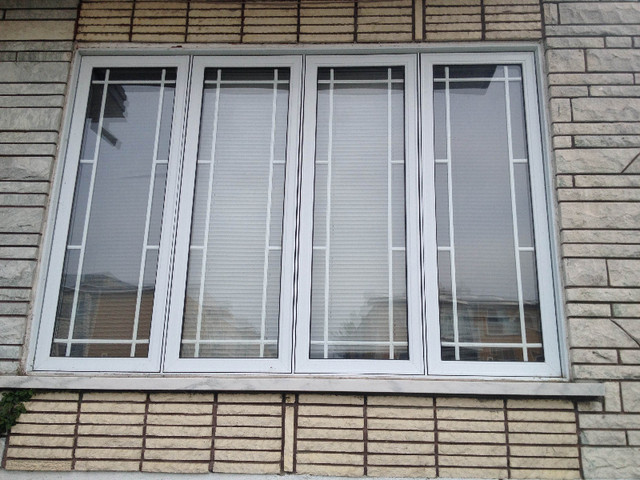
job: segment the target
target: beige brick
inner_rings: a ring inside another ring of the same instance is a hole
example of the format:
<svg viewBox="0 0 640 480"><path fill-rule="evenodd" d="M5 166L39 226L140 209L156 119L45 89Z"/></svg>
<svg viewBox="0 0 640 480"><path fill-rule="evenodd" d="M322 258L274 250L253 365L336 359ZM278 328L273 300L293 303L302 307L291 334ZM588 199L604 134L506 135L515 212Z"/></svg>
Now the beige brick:
<svg viewBox="0 0 640 480"><path fill-rule="evenodd" d="M85 424L119 425L118 424L132 425L141 424L144 422L144 415L132 414L80 414L80 423Z"/></svg>
<svg viewBox="0 0 640 480"><path fill-rule="evenodd" d="M142 435L143 428L142 425L137 426L127 425L111 425L108 424L104 425L78 425L78 433L81 435L102 435L110 437L114 436L138 436Z"/></svg>
<svg viewBox="0 0 640 480"><path fill-rule="evenodd" d="M297 452L337 452L360 453L364 452L364 443L360 441L353 441L349 442L343 441L328 441L308 440L298 439L297 444Z"/></svg>
<svg viewBox="0 0 640 480"><path fill-rule="evenodd" d="M137 449L113 448L75 448L75 457L79 459L137 459L141 458L142 451Z"/></svg>
<svg viewBox="0 0 640 480"><path fill-rule="evenodd" d="M555 433L576 433L576 427L575 423L541 422L516 422L510 421L508 424L509 432Z"/></svg>
<svg viewBox="0 0 640 480"><path fill-rule="evenodd" d="M210 450L182 449L169 450L167 449L145 449L144 454L144 459L147 460L183 461L199 461L208 462L210 458ZM224 451L216 452L216 456L221 455L224 457ZM251 454L258 454L263 452L254 452ZM256 459L259 459L260 455L256 455Z"/></svg>
<svg viewBox="0 0 640 480"><path fill-rule="evenodd" d="M473 431L496 432L504 431L505 427L504 422L499 421L493 422L489 422L461 420L438 420L438 431Z"/></svg>
<svg viewBox="0 0 640 480"><path fill-rule="evenodd" d="M556 444L576 444L578 440L576 434L555 434L511 433L509 436L510 443L515 444L531 444L535 445Z"/></svg>
<svg viewBox="0 0 640 480"><path fill-rule="evenodd" d="M500 421L504 421L504 413L502 410L480 409L469 410L463 409L450 409L438 408L437 414L438 419L467 420L479 420Z"/></svg>
<svg viewBox="0 0 640 480"><path fill-rule="evenodd" d="M145 410L145 403L115 403L95 402L90 403L84 402L81 405L81 412L86 413L107 413L130 414L144 414Z"/></svg>
<svg viewBox="0 0 640 480"><path fill-rule="evenodd" d="M470 444L447 444L443 443L438 445L438 455L465 455L488 456L507 456L507 449L506 445L492 445Z"/></svg>
<svg viewBox="0 0 640 480"><path fill-rule="evenodd" d="M150 449L210 449L212 442L210 438L185 438L181 437L169 438L164 437L162 438L156 438L150 437L145 439L145 448ZM216 448L220 448L217 441L216 442Z"/></svg>
<svg viewBox="0 0 640 480"><path fill-rule="evenodd" d="M169 414L167 413L188 415L193 414L206 414L211 415L213 412L213 404L183 403L151 403L149 406L149 413L152 414Z"/></svg>
<svg viewBox="0 0 640 480"><path fill-rule="evenodd" d="M298 453L296 458L297 458L298 465L303 464L318 464L341 465L362 465L364 461L364 457L362 454L344 453L338 453L316 452L312 453L308 452Z"/></svg>
<svg viewBox="0 0 640 480"><path fill-rule="evenodd" d="M256 438L244 439L215 438L215 448L218 449L252 450L279 450L281 447L281 439L254 439ZM208 439L202 439L208 441ZM298 445L300 445L299 441Z"/></svg>
<svg viewBox="0 0 640 480"><path fill-rule="evenodd" d="M507 467L507 460L506 456L465 456L457 455L453 456L440 454L438 457L438 464L442 467Z"/></svg>
<svg viewBox="0 0 640 480"><path fill-rule="evenodd" d="M113 437L115 436L107 437L91 437L79 436L77 442L77 447L102 447L106 445L116 448L125 448L142 449L142 437ZM146 440L147 445L155 440L151 438Z"/></svg>
<svg viewBox="0 0 640 480"><path fill-rule="evenodd" d="M369 453L393 454L404 455L414 454L425 455L434 454L434 445L430 443L405 443L395 442L391 443L387 442L369 442L367 449Z"/></svg>
<svg viewBox="0 0 640 480"><path fill-rule="evenodd" d="M350 407L348 406L332 407L305 405L300 405L298 411L298 416L316 416L339 417L363 417L363 407Z"/></svg>
<svg viewBox="0 0 640 480"><path fill-rule="evenodd" d="M298 422L298 426L312 428L316 427L333 428L364 428L364 422L363 418L357 418L339 417L335 418L329 417L299 417ZM371 422L384 422L384 420L380 420L372 419ZM391 423L396 422L403 422L401 421L391 421ZM372 428L382 428L373 426Z"/></svg>
<svg viewBox="0 0 640 480"><path fill-rule="evenodd" d="M368 441L376 441L380 440L384 441L413 442L434 442L434 432L430 431L406 431L401 430L397 431L389 430L375 430L368 428Z"/></svg>
<svg viewBox="0 0 640 480"><path fill-rule="evenodd" d="M369 407L378 406L386 406L399 407L403 406L410 407L432 407L434 402L433 397L409 396L399 396L371 395L367 397L367 404Z"/></svg>
<svg viewBox="0 0 640 480"><path fill-rule="evenodd" d="M402 465L411 466L435 466L435 455L429 455L420 454L416 455L381 454L370 453L367 457L367 465L394 466L398 466Z"/></svg>
<svg viewBox="0 0 640 480"><path fill-rule="evenodd" d="M441 397L436 399L437 407L449 407L468 408L491 409L501 409L503 406L503 401L496 399L471 398L451 397Z"/></svg>
<svg viewBox="0 0 640 480"><path fill-rule="evenodd" d="M168 437L207 437L211 436L212 428L211 426L161 426L149 425L147 428L147 435L151 436Z"/></svg>
<svg viewBox="0 0 640 480"><path fill-rule="evenodd" d="M524 457L535 457L539 458L544 457L564 457L577 458L579 455L579 449L576 447L542 446L524 446L512 445L510 448L510 455L513 457L523 456Z"/></svg>
<svg viewBox="0 0 640 480"><path fill-rule="evenodd" d="M297 435L297 439L324 439L347 440L362 440L364 435L363 430L361 429L320 429L298 428ZM393 432L388 432L390 436Z"/></svg>
<svg viewBox="0 0 640 480"><path fill-rule="evenodd" d="M282 398L280 394L272 394L268 393L262 394L257 393L255 394L227 393L218 393L218 403L282 403Z"/></svg>
<svg viewBox="0 0 640 480"><path fill-rule="evenodd" d="M234 450L216 450L215 455L216 461L244 461L248 460L260 462L279 462L281 458L281 451L256 451ZM203 459L208 456L208 451L202 453L207 455L203 455Z"/></svg>
<svg viewBox="0 0 640 480"><path fill-rule="evenodd" d="M509 472L505 469L479 468L472 468L468 467L464 468L450 468L440 467L439 472L441 477L468 478L506 478Z"/></svg>
<svg viewBox="0 0 640 480"><path fill-rule="evenodd" d="M126 461L104 460L84 460L80 459L76 460L74 469L81 471L138 471L140 463L139 461Z"/></svg>
<svg viewBox="0 0 640 480"><path fill-rule="evenodd" d="M26 447L30 446L41 447L61 447L72 448L74 443L74 438L70 436L40 436L16 435L12 430L12 434L10 438L10 446L19 446Z"/></svg>
<svg viewBox="0 0 640 480"><path fill-rule="evenodd" d="M281 428L248 427L218 427L216 430L216 437L243 437L266 438L281 438Z"/></svg>
<svg viewBox="0 0 640 480"><path fill-rule="evenodd" d="M6 470L44 471L70 471L72 467L72 463L71 460L67 461L33 460L21 460L7 459L5 466Z"/></svg>
<svg viewBox="0 0 640 480"><path fill-rule="evenodd" d="M32 397L32 401L66 401L77 402L79 399L79 394L71 392L52 392L47 391L43 392L35 392Z"/></svg>
<svg viewBox="0 0 640 480"><path fill-rule="evenodd" d="M423 408L402 408L380 407L367 407L367 418L399 418L429 419L433 418L433 410L431 407Z"/></svg>
<svg viewBox="0 0 640 480"><path fill-rule="evenodd" d="M391 467L385 466L376 466L368 465L367 472L368 476L379 477L386 477L390 478L397 477L436 478L436 472L435 468L425 467L418 467L396 466Z"/></svg>
<svg viewBox="0 0 640 480"><path fill-rule="evenodd" d="M24 403L25 406L28 412L34 413L37 412L77 412L78 408L78 402L45 401L30 401Z"/></svg>
<svg viewBox="0 0 640 480"><path fill-rule="evenodd" d="M166 461L161 462L157 461L144 461L142 465L142 471L147 472L172 473L189 474L189 473L198 474L204 474L209 472L209 462L184 462L180 461L176 462Z"/></svg>
<svg viewBox="0 0 640 480"><path fill-rule="evenodd" d="M287 405L285 408L284 431L284 436L282 449L283 451L283 470L286 472L294 472L295 454L295 440L296 442L295 433L295 407L287 402L292 402L296 399L293 395L287 395L285 399ZM300 443L298 443L298 449L300 449Z"/></svg>
<svg viewBox="0 0 640 480"><path fill-rule="evenodd" d="M170 425L199 426L212 424L212 416L208 415L173 415L153 414L149 414L147 418L147 425Z"/></svg>
<svg viewBox="0 0 640 480"><path fill-rule="evenodd" d="M391 419L369 418L367 421L367 425L369 429L391 430L433 430L434 426L434 422L431 420L423 420Z"/></svg>
<svg viewBox="0 0 640 480"><path fill-rule="evenodd" d="M523 469L511 469L512 478L531 479L541 480L542 479L547 479L568 480L581 478L579 470L547 470L537 469L533 470Z"/></svg>
<svg viewBox="0 0 640 480"><path fill-rule="evenodd" d="M460 443L464 444L471 443L494 443L501 444L506 442L506 437L504 433L486 433L464 432L440 432L438 436L439 442L448 443Z"/></svg>
<svg viewBox="0 0 640 480"><path fill-rule="evenodd" d="M7 41L44 40L56 41L63 40L72 40L74 32L75 22L66 20L46 21L46 23L34 20L29 21L19 20L3 20L0 32L0 41L9 40Z"/></svg>
<svg viewBox="0 0 640 480"><path fill-rule="evenodd" d="M83 402L93 401L104 402L140 402L145 403L147 396L145 393L133 392L90 392L83 394Z"/></svg>
<svg viewBox="0 0 640 480"><path fill-rule="evenodd" d="M222 415L217 417L216 423L220 426L250 426L277 427L281 426L282 422L281 417L271 416L224 416Z"/></svg>
<svg viewBox="0 0 640 480"><path fill-rule="evenodd" d="M34 459L66 459L72 457L72 449L70 448L49 447L45 448L37 448L15 447L10 446L7 450L6 457L9 458Z"/></svg>
<svg viewBox="0 0 640 480"><path fill-rule="evenodd" d="M510 457L510 466L517 468L555 469L580 469L579 458L537 458L539 457L531 458L526 458Z"/></svg>
<svg viewBox="0 0 640 480"><path fill-rule="evenodd" d="M242 462L238 463L232 462L225 462L215 461L213 469L214 472L227 473L235 473L244 475L253 474L280 474L280 463L256 463ZM300 472L300 465L298 468L298 472Z"/></svg>
<svg viewBox="0 0 640 480"><path fill-rule="evenodd" d="M19 423L29 423L52 424L76 424L77 414L73 413L72 414L56 413L52 414L48 413L32 413L28 412L21 415L19 418Z"/></svg>

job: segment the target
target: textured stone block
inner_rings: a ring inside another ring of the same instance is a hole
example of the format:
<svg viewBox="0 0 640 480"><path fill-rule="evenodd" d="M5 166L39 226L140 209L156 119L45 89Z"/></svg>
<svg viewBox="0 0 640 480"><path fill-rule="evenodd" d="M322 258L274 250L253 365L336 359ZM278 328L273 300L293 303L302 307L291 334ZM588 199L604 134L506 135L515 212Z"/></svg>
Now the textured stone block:
<svg viewBox="0 0 640 480"><path fill-rule="evenodd" d="M63 20L48 21L44 22L35 20L4 20L2 23L2 29L0 29L0 40L17 40L21 41L28 40L73 40L75 21Z"/></svg>
<svg viewBox="0 0 640 480"><path fill-rule="evenodd" d="M591 2L584 2L559 3L559 9L560 15L564 24L635 24L640 23L640 6L634 2Z"/></svg>
<svg viewBox="0 0 640 480"><path fill-rule="evenodd" d="M548 68L550 72L580 72L585 71L585 58L582 50L575 49L554 49L547 51L547 58Z"/></svg>
<svg viewBox="0 0 640 480"><path fill-rule="evenodd" d="M619 122L635 122L640 121L640 99L636 98L575 98L572 102L573 117L575 121L593 121L600 122L604 121Z"/></svg>
<svg viewBox="0 0 640 480"><path fill-rule="evenodd" d="M569 319L570 343L572 347L595 347L632 348L637 345L633 339L622 329L615 323L608 319L597 319Z"/></svg>
<svg viewBox="0 0 640 480"><path fill-rule="evenodd" d="M588 446L583 448L583 466L586 479L619 478L634 478L640 470L640 448L628 448L603 447L597 448Z"/></svg>

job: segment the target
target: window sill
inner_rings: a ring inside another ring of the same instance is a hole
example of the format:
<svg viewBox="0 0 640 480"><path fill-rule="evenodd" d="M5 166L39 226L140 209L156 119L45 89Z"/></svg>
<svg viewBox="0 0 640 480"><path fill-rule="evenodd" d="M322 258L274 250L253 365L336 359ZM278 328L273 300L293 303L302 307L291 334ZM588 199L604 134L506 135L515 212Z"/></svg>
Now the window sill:
<svg viewBox="0 0 640 480"><path fill-rule="evenodd" d="M200 391L311 392L448 395L484 396L592 398L604 396L604 385L600 383L575 383L562 380L547 380L442 379L407 377L402 378L383 376L370 377L265 375L165 376L126 376L50 375L36 374L21 376L0 376L0 389L26 388L40 390L75 390L138 391Z"/></svg>

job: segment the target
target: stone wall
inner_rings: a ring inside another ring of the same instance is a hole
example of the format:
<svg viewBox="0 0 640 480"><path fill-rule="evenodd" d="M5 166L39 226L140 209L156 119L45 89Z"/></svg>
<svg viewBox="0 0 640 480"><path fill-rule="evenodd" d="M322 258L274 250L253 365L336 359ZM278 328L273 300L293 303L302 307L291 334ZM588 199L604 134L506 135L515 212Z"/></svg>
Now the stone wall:
<svg viewBox="0 0 640 480"><path fill-rule="evenodd" d="M107 45L114 42L259 44L264 43L320 43L431 42L542 41L546 49L548 91L564 291L573 378L604 381L607 393L603 401L480 399L414 397L242 394L38 393L10 437L4 461L9 469L72 470L114 469L155 471L276 472L358 475L553 478L585 478L640 478L640 117L640 3L632 1L512 0L364 0L200 1L84 0L77 9L77 0L0 0L0 374L20 373L26 327L29 322L53 166L56 157L73 45ZM99 448L107 440L111 448Z"/></svg>
<svg viewBox="0 0 640 480"><path fill-rule="evenodd" d="M585 476L592 478L639 478L640 472L640 267L640 107L640 2L591 2L545 1L544 5L552 136L554 148L566 301L573 377L578 380L600 380L605 382L607 392L603 403L580 404L579 420Z"/></svg>

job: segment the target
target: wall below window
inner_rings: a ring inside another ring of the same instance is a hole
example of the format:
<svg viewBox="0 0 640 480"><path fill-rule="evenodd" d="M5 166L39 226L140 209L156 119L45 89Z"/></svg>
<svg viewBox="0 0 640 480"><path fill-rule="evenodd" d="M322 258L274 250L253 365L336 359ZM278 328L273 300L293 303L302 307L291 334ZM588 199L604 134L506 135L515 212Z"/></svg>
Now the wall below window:
<svg viewBox="0 0 640 480"><path fill-rule="evenodd" d="M303 394L165 393L54 393L39 393L27 405L28 413L22 415L8 440L4 467L10 470L102 470L201 473L210 472L271 474L280 473L349 476L500 478L580 478L580 467L575 403L569 400L511 399L481 399L450 397Z"/></svg>

